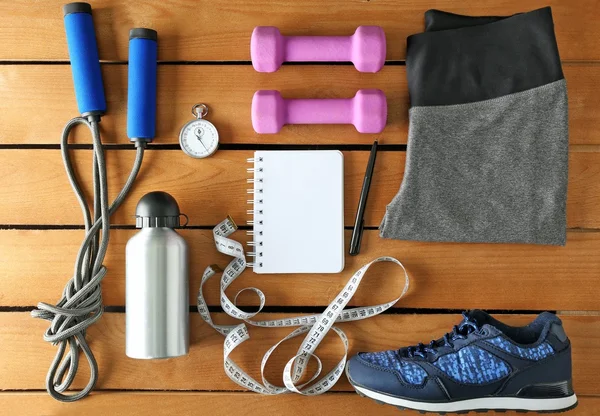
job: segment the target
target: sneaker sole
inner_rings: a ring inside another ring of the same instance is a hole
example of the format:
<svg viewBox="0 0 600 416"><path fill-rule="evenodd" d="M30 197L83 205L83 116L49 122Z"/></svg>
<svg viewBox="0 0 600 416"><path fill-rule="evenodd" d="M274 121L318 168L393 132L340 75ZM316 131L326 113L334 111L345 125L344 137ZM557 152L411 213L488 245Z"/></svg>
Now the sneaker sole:
<svg viewBox="0 0 600 416"><path fill-rule="evenodd" d="M503 411L514 410L524 412L530 411L542 413L547 412L562 412L570 410L576 407L578 402L575 394L562 398L540 399L533 399L510 397L490 397L464 400L442 403L421 402L404 399L373 391L360 386L352 385L360 396L367 397L372 399L379 403L392 405L398 407L403 410L408 409L424 412L445 413L456 413L474 411L484 412L489 411Z"/></svg>

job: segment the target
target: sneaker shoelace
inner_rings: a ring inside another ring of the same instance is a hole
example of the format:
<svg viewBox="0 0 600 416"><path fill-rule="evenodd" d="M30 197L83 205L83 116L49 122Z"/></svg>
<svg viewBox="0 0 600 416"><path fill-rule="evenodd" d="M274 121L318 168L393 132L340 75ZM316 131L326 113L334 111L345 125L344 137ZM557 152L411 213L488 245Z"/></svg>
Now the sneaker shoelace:
<svg viewBox="0 0 600 416"><path fill-rule="evenodd" d="M467 312L462 312L463 320L459 325L455 325L450 333L446 333L440 340L433 340L427 345L420 343L415 346L409 346L406 350L408 357L412 358L416 355L420 356L424 358L426 353L435 353L437 349L443 346L453 347L453 341L460 339L464 339L471 333L479 330L480 326L477 321L472 318Z"/></svg>

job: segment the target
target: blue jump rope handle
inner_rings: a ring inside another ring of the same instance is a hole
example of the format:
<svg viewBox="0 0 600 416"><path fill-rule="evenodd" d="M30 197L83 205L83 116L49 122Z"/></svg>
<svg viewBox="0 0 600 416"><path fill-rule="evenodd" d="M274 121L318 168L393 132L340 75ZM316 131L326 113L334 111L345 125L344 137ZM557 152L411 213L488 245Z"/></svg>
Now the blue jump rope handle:
<svg viewBox="0 0 600 416"><path fill-rule="evenodd" d="M156 114L157 63L157 32L151 29L135 28L130 31L129 50L127 128L127 136L132 141L142 139L150 143L155 136Z"/></svg>
<svg viewBox="0 0 600 416"><path fill-rule="evenodd" d="M66 34L77 103L79 111L83 116L92 115L102 116L106 111L106 104L100 67L97 45L91 11L91 6L87 3L70 3L63 7Z"/></svg>

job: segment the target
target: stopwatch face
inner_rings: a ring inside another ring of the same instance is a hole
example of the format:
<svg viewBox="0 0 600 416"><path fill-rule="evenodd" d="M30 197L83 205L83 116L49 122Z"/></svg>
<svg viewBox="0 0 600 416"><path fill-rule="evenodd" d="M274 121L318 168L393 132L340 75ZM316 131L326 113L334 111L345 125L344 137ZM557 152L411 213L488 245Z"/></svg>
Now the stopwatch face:
<svg viewBox="0 0 600 416"><path fill-rule="evenodd" d="M219 137L218 132L213 124L204 119L197 119L189 122L181 130L179 139L182 150L191 157L198 158L204 158L211 155L217 150Z"/></svg>

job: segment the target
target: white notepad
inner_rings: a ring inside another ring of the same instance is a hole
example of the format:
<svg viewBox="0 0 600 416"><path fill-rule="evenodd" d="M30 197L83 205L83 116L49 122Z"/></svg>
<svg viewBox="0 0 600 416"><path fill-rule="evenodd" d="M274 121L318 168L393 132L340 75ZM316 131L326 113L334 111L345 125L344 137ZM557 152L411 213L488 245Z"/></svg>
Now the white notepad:
<svg viewBox="0 0 600 416"><path fill-rule="evenodd" d="M338 151L257 151L254 155L253 217L254 245L255 258L253 269L256 273L337 273L344 269L344 179L343 154Z"/></svg>

